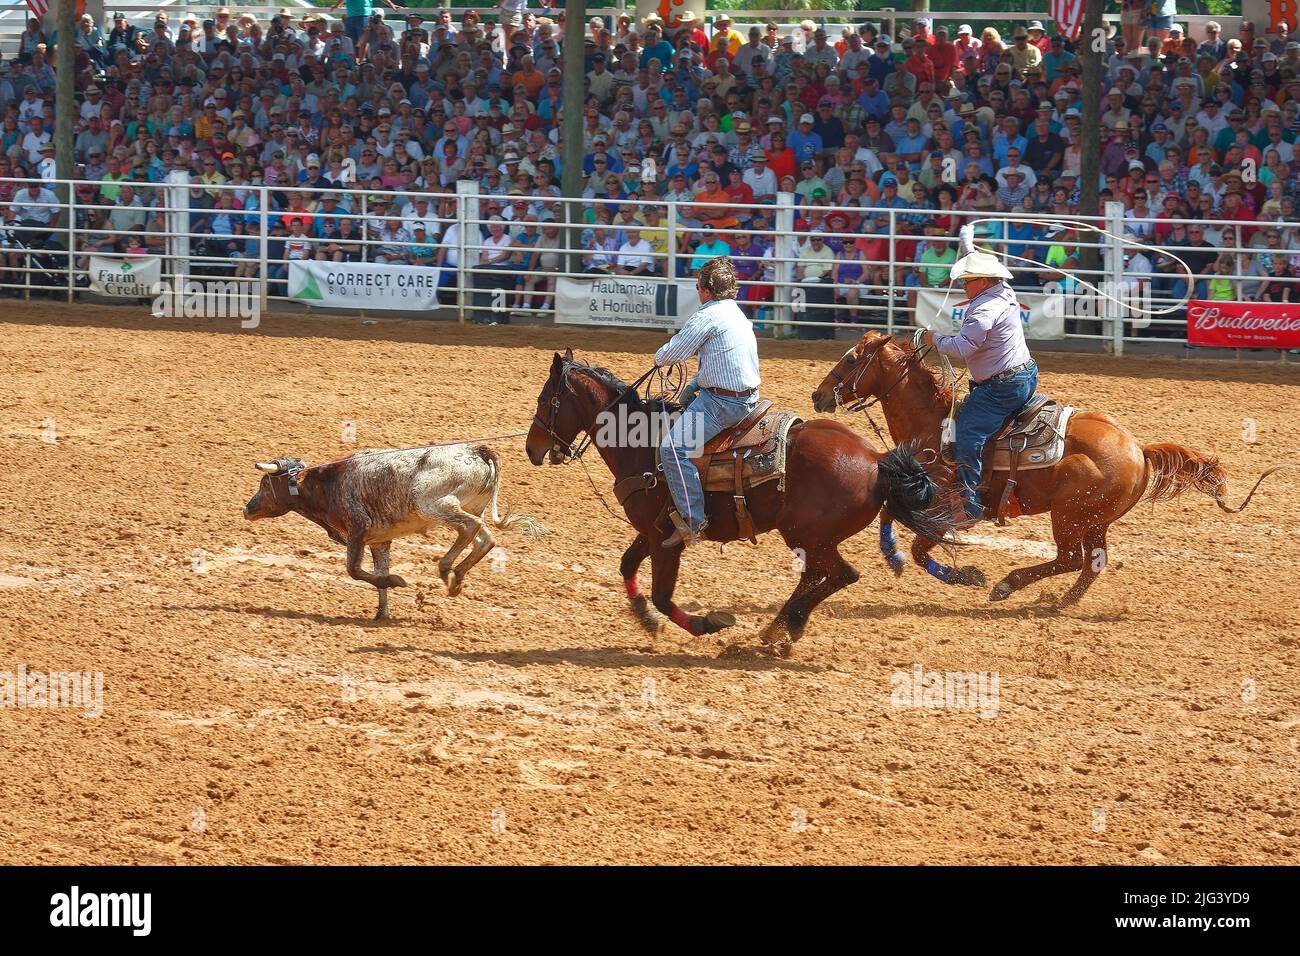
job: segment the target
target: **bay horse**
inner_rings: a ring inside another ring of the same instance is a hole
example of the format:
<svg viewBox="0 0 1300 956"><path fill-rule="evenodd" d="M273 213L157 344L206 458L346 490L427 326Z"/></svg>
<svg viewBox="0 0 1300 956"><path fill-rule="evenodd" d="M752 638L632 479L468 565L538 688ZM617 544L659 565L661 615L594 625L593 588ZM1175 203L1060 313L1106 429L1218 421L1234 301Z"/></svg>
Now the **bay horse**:
<svg viewBox="0 0 1300 956"><path fill-rule="evenodd" d="M1192 488L1208 495L1227 513L1243 511L1263 479L1274 471L1294 465L1276 465L1264 472L1241 505L1232 509L1222 500L1227 491L1225 471L1217 460L1177 444L1165 443L1144 445L1106 413L1078 410L1068 421L1063 458L1053 467L1018 471L1015 493L1023 514L1050 513L1057 554L1054 560L1010 572L990 593L990 601L1001 601L1024 587L1049 576L1079 572L1079 577L1060 600L1063 607L1079 600L1106 565L1107 529L1145 497L1154 502L1171 499ZM941 429L951 410L952 390L943 386L936 372L922 363L916 347L870 331L838 361L811 396L815 409L826 414L858 401L879 401L893 442L911 444L933 469L938 469ZM984 575L973 567L952 569L928 557L938 541L922 534L912 542L912 559L934 576L951 584L984 586ZM880 546L897 574L902 572L902 557L892 551L892 530L882 521ZM991 476L983 497L985 502L999 502L1008 473L985 471Z"/></svg>
<svg viewBox="0 0 1300 956"><path fill-rule="evenodd" d="M838 553L840 543L870 525L883 508L915 533L942 540L957 526L935 483L905 445L883 454L841 423L823 419L793 425L789 434L784 492L774 480L757 486L746 496L756 534L777 530L790 548L804 557L799 582L761 639L775 655L786 657L803 633L812 610L826 598L857 581L861 574ZM612 437L601 426L605 413L615 412L621 420L678 415L682 407L663 399L644 400L608 370L575 361L571 349L555 356L537 400L536 412L526 439L526 451L533 465L579 460L588 446L594 446L616 480L645 477L644 486L624 500L623 510L636 535L621 558L620 571L634 615L648 632L657 633L661 614L692 635L711 634L736 623L729 611L713 611L703 616L686 614L673 600L683 546L663 547L673 528L667 514L671 501L667 486L656 470L656 442ZM709 521L706 538L723 543L742 538L730 493L708 492L705 497ZM638 570L648 555L651 562L652 584L649 602L639 588Z"/></svg>

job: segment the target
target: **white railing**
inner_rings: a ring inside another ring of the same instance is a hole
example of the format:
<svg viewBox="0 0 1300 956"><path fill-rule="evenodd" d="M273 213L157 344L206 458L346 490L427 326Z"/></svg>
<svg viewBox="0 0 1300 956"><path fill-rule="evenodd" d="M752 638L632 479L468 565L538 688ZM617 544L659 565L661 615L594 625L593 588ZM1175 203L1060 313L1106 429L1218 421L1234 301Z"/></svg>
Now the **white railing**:
<svg viewBox="0 0 1300 956"><path fill-rule="evenodd" d="M810 209L785 192L771 205L754 206L747 223L715 219L718 229L700 228L707 216L734 217L736 206L653 200L577 200L554 197L481 195L473 183L461 183L456 193L420 194L338 190L336 208L293 208L294 188L190 182L183 177L173 183L123 182L141 202L129 207L96 194L106 183L45 183L71 187L69 200L32 200L23 180L1 180L0 293L28 298L45 294L71 302L87 295L89 257L159 256L163 281L175 287L188 280L245 283L255 287L262 307L304 300L290 296L286 275L294 257L329 262L383 263L438 268L444 306L462 321L507 321L511 315L555 319L557 281L628 272L618 251L632 230L652 241L647 278L689 280L710 253L698 251L694 236L731 238L739 233L758 244L730 248L742 277L740 304L768 334L821 338L871 327L897 333L938 312L928 293L948 293L946 262L920 260L917 242L955 248L954 232L924 238L909 229L935 215L962 221L995 217L1004 224L1091 224L1111 235L1011 237L983 224L978 243L1037 259L1029 250L1098 250L1100 267L1090 271L1065 262L1065 271L1009 260L1018 292L1040 292L1046 280L1118 290L1134 310L1110 300L1080 295L1063 298L1064 339L1105 343L1118 355L1130 343L1158 338L1185 343L1185 314L1146 315L1181 303L1186 285L1176 267L1152 253L1145 269L1125 264L1125 230L1136 226L1114 202L1102 218L826 205L819 210L873 217L859 232L795 222ZM1252 301L1267 278L1256 265L1270 247L1252 244L1248 234L1277 224L1151 219L1137 227L1183 223L1213 232L1219 279L1231 281L1237 301ZM805 254L817 236L829 247L851 240L862 255L834 253L828 265ZM439 234L420 241L402 225L415 216ZM285 247L293 218L302 219L304 239ZM1285 278L1279 281L1300 299L1300 278ZM1171 253L1195 251L1191 246L1163 245ZM410 200L421 196L430 200L423 212ZM1203 299L1208 276L1192 292ZM962 296L958 290L943 302L950 305ZM1282 239L1276 254L1291 255ZM289 209L270 208L288 198ZM1300 232L1300 223L1277 227Z"/></svg>
<svg viewBox="0 0 1300 956"><path fill-rule="evenodd" d="M908 25L920 13L907 9L882 8L873 10L737 10L737 28L747 31L749 26L775 21L787 28L806 18L829 24L841 23L878 22ZM132 24L146 29L151 28L156 12L163 8L174 26L191 13L201 21L211 16L222 3L198 4L170 0L149 3L131 2L118 3L105 2L104 19L121 10ZM978 23L1040 20L1047 25L1052 19L1050 13L1009 11L1002 17L992 11L954 12L928 11L923 14L938 23ZM264 25L284 7L299 9L304 13L315 8L328 17L341 17L343 8L333 11L307 0L287 0L276 4L226 4L234 14L251 13ZM23 31L30 12L26 3L0 4L0 45L8 55L13 55L13 45ZM1180 14L1176 19L1194 37L1201 38L1205 23L1215 19L1223 26L1225 38L1237 35L1242 17ZM623 4L588 9L587 17L604 17L612 24L621 13L635 14L635 4ZM52 7L45 24L47 32L54 29ZM1119 13L1107 13L1104 19L1119 24ZM461 8L452 8L453 21L459 22ZM715 11L705 18L706 32L711 28L711 16ZM101 22L99 26L107 33L112 24ZM432 8L419 8L427 16L432 15ZM894 35L899 33L895 25L886 30ZM483 10L492 10L494 5L488 4ZM547 12L537 8L539 16Z"/></svg>

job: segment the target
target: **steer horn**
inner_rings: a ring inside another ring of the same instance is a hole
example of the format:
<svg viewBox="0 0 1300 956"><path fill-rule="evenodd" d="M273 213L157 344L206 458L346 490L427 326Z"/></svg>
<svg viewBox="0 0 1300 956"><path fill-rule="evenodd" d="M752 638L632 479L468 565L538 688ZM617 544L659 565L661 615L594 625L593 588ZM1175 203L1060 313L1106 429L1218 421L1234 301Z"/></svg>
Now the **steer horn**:
<svg viewBox="0 0 1300 956"><path fill-rule="evenodd" d="M256 469L267 474L275 474L279 469L279 465L274 462L257 462L255 465Z"/></svg>

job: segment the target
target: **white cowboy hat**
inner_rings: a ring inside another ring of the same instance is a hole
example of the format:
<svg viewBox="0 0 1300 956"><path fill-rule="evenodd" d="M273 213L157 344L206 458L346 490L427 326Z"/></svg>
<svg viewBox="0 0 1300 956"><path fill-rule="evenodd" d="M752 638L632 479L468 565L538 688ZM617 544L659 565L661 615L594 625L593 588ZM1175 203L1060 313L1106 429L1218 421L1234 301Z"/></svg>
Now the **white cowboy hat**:
<svg viewBox="0 0 1300 956"><path fill-rule="evenodd" d="M997 256L990 253L976 251L956 260L950 268L950 280L955 281L963 281L970 278L994 278L1008 280L1013 278L1012 274Z"/></svg>

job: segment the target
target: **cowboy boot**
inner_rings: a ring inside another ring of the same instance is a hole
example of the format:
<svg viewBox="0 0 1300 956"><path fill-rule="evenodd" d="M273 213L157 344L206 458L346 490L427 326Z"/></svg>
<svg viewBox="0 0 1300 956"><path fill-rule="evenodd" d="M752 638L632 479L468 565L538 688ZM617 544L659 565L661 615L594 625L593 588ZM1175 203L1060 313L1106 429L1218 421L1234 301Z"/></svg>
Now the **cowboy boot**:
<svg viewBox="0 0 1300 956"><path fill-rule="evenodd" d="M662 543L665 548L671 548L679 546L686 547L703 540L703 533L707 527L708 523L707 519L694 531L690 528L675 509L669 511L669 517L675 528L673 534Z"/></svg>

